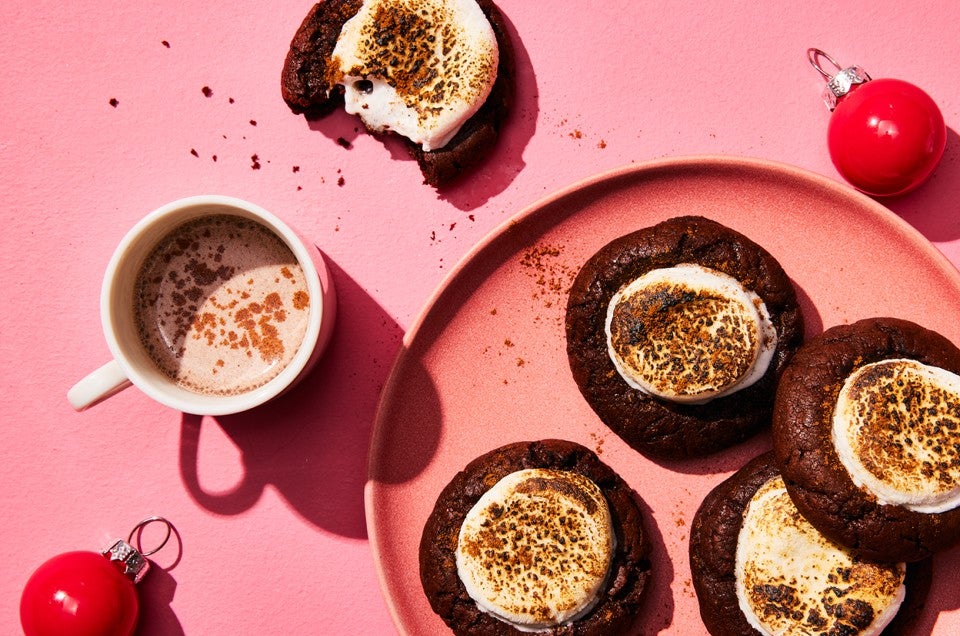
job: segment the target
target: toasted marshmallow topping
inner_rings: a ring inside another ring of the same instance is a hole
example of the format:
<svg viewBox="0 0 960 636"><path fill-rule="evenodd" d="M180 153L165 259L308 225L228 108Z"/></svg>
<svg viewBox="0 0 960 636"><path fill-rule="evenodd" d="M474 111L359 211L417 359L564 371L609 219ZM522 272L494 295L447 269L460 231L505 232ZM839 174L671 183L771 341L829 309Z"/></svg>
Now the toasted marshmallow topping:
<svg viewBox="0 0 960 636"><path fill-rule="evenodd" d="M738 280L724 273L698 265L684 263L673 267L653 270L627 284L614 295L608 307L605 328L609 355L622 378L635 389L669 401L689 403L703 403L750 386L765 374L776 348L777 336L764 303L755 293L744 288Z"/></svg>
<svg viewBox="0 0 960 636"><path fill-rule="evenodd" d="M945 370L908 359L890 359L862 366L847 377L840 391L833 415L832 439L841 461L857 486L872 493L880 504L899 505L918 512L937 514L960 506L960 376Z"/></svg>
<svg viewBox="0 0 960 636"><path fill-rule="evenodd" d="M421 145L425 151L443 148L460 128L484 103L494 84L499 57L497 41L491 25L475 0L365 0L358 13L344 24L332 54L333 82L345 85L345 110L360 117L371 130L396 132Z"/></svg>
<svg viewBox="0 0 960 636"><path fill-rule="evenodd" d="M896 614L905 596L905 564L879 564L857 560L849 552L826 539L803 518L790 499L780 476L770 480L757 491L745 510L735 557L735 585L740 608L749 623L761 633L770 636L793 634L843 634L869 636L881 633Z"/></svg>
<svg viewBox="0 0 960 636"><path fill-rule="evenodd" d="M571 622L589 612L599 599L607 576L615 547L609 508L603 493L593 481L578 473L545 469L525 469L506 475L482 496L466 516L460 531L456 555L458 574L468 593L482 610L522 631L536 631Z"/></svg>

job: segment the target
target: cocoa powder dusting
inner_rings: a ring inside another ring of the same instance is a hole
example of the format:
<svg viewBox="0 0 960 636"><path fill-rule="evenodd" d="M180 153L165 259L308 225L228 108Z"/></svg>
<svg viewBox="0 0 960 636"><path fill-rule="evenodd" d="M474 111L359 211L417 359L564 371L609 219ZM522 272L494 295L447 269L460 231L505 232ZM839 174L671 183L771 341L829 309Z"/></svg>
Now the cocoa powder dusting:
<svg viewBox="0 0 960 636"><path fill-rule="evenodd" d="M539 244L528 249L521 257L520 263L525 269L527 274L536 283L536 289L530 297L538 302L550 313L546 317L539 314L534 318L535 323L550 318L558 325L563 326L567 295L578 270L566 264L562 259L563 246L547 244Z"/></svg>
<svg viewBox="0 0 960 636"><path fill-rule="evenodd" d="M163 371L188 387L203 392L230 392L265 383L282 368L291 348L295 351L302 336L296 333L304 319L302 311L309 306L309 294L286 283L303 284L299 268L277 238L255 223L233 217L213 216L188 223L180 227L156 247L147 260L137 282L137 318L141 341L150 355ZM244 361L255 358L265 363L251 366ZM267 283L272 280L284 281L283 285L270 287ZM295 320L291 315L294 310L302 312Z"/></svg>
<svg viewBox="0 0 960 636"><path fill-rule="evenodd" d="M293 300L294 308L298 310L302 310L308 307L310 299L309 294L306 292L301 290L294 293Z"/></svg>

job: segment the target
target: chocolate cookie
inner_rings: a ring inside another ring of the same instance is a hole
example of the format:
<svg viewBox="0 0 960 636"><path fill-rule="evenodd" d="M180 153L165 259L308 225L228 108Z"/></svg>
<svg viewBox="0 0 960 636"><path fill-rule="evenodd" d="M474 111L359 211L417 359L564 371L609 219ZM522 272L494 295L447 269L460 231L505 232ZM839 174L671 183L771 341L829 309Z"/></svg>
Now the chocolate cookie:
<svg viewBox="0 0 960 636"><path fill-rule="evenodd" d="M756 492L779 474L771 453L765 453L751 461L736 473L713 489L704 499L694 518L690 538L690 566L702 619L710 634L717 636L754 636L759 633L749 622L740 606L736 589L736 560L738 541L747 507ZM843 578L846 573L840 573L836 588L826 590L821 604L800 609L796 605L796 597L788 581L782 585L768 586L759 592L769 597L766 611L781 616L793 615L804 627L803 633L817 634L829 628L822 618L835 617L843 623L834 633L857 634L871 614L851 600L844 602L844 590L851 582ZM884 635L903 634L922 609L931 582L932 566L929 560L908 564L904 580L905 597L896 615L883 631Z"/></svg>
<svg viewBox="0 0 960 636"><path fill-rule="evenodd" d="M476 0L490 23L497 41L499 56L496 80L485 102L475 114L465 122L450 142L438 149L425 152L418 144L405 139L409 153L418 163L426 183L438 188L447 185L472 170L486 158L494 146L514 101L516 74L513 48L503 16L491 0ZM360 10L362 0L322 0L310 10L292 40L281 74L281 91L283 98L294 113L305 115L307 119L318 119L343 104L343 87L331 82L329 62L343 25Z"/></svg>
<svg viewBox="0 0 960 636"><path fill-rule="evenodd" d="M795 291L786 273L771 254L745 236L714 221L699 217L677 217L616 239L598 251L580 270L570 290L566 314L567 353L573 376L581 392L602 421L639 452L657 457L678 458L704 455L732 445L748 437L768 423L778 378L803 336L803 321ZM776 335L776 347L765 373L751 385L701 404L671 402L635 388L623 379L610 356L605 328L608 307L617 292L645 273L682 264L695 264L729 276L762 300Z"/></svg>
<svg viewBox="0 0 960 636"><path fill-rule="evenodd" d="M294 113L301 114L312 120L324 116L343 103L343 87L331 84L329 80L328 65L337 40L344 24L359 10L363 0L325 0L314 5L304 19L292 40L281 74L281 89L282 97Z"/></svg>
<svg viewBox="0 0 960 636"><path fill-rule="evenodd" d="M859 370L887 360L910 360L960 374L960 350L944 337L913 323L895 318L873 318L831 328L803 346L782 376L772 423L775 458L797 508L826 536L871 559L915 562L960 541L960 507L940 512L920 512L900 504L880 503L873 491L855 484L835 445L833 435L833 415L846 379ZM872 468L882 476L893 464L907 472L941 479L944 485L956 487L960 460L960 419L955 402L939 405L946 410L927 423L910 417L903 409L923 398L920 392L911 390L905 395L888 398L876 393L870 406L877 409L876 429L866 439L866 453L876 461L893 462L884 469L882 463ZM931 457L925 449L936 452Z"/></svg>
<svg viewBox="0 0 960 636"><path fill-rule="evenodd" d="M591 451L573 442L558 440L543 440L510 444L489 452L472 461L443 489L425 525L419 550L420 572L423 589L433 609L456 634L524 634L512 625L480 609L468 592L458 572L457 554L460 531L468 514L486 492L507 475L526 469L544 469L569 472L584 476L599 488L608 505L615 544L607 575L598 592L598 600L591 609L571 622L539 633L580 635L621 633L634 622L650 574L649 547L644 533L642 516L637 496L623 480ZM502 545L495 553L516 566L530 553L502 554ZM504 563L492 562L490 567L510 567ZM535 570L528 575L536 577Z"/></svg>

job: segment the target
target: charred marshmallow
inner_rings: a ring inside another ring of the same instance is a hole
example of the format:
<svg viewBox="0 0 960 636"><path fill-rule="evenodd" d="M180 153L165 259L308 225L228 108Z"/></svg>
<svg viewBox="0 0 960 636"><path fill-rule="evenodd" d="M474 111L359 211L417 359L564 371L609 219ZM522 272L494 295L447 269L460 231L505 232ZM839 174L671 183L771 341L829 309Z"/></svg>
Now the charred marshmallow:
<svg viewBox="0 0 960 636"><path fill-rule="evenodd" d="M468 593L481 609L521 631L538 631L573 622L591 610L599 599L610 568L615 545L609 508L603 493L593 481L578 473L548 469L524 469L505 476L483 495L468 513L461 527L456 554L458 574Z"/></svg>
<svg viewBox="0 0 960 636"><path fill-rule="evenodd" d="M858 560L847 551L826 539L803 518L790 499L780 476L771 479L758 489L745 510L735 557L735 586L740 608L750 625L765 636L779 636L789 634L825 635L838 633L865 636L880 634L896 614L905 596L905 564L880 564Z"/></svg>
<svg viewBox="0 0 960 636"><path fill-rule="evenodd" d="M846 379L840 391L833 415L832 439L841 461L855 484L873 494L880 504L899 505L921 513L940 513L960 506L960 375L909 359L890 359L861 366Z"/></svg>
<svg viewBox="0 0 960 636"><path fill-rule="evenodd" d="M653 270L628 283L614 295L608 307L605 328L609 355L623 380L637 390L672 402L703 403L748 387L763 377L772 359L777 343L777 335L765 305L758 295L747 289L736 279L724 273L695 264L682 263L672 267Z"/></svg>
<svg viewBox="0 0 960 636"><path fill-rule="evenodd" d="M491 25L475 0L365 0L358 13L344 24L332 54L333 82L345 86L345 108L349 113L359 115L369 129L380 132L393 131L420 145L426 151L442 148L453 138L463 124L479 110L489 94L495 81L499 55L496 37Z"/></svg>

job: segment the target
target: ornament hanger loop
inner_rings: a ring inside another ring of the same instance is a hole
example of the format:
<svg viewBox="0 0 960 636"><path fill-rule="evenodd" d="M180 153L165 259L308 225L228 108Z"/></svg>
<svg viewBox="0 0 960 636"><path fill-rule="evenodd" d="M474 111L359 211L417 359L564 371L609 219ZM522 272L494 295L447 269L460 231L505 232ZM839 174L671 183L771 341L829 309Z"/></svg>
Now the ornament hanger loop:
<svg viewBox="0 0 960 636"><path fill-rule="evenodd" d="M817 48L809 48L807 51L808 59L815 70L825 79L829 81L837 74L835 73L829 73L822 68L819 61L821 57L825 59L838 71L843 70L843 67L839 64L827 53Z"/></svg>
<svg viewBox="0 0 960 636"><path fill-rule="evenodd" d="M176 532L175 528L170 521L160 516L151 516L141 521L132 529L126 542L132 545L135 534L136 536L136 548L144 557L153 555L165 546L169 540L172 534ZM166 532L161 542L150 551L143 550L141 542L143 530L152 523L163 523L166 529Z"/></svg>
<svg viewBox="0 0 960 636"><path fill-rule="evenodd" d="M808 48L807 53L809 62L813 67L827 82L822 95L825 103L832 112L836 108L839 100L846 95L856 86L871 80L870 76L859 66L842 67L830 55L818 48ZM836 69L836 73L830 73L823 68L820 62L821 58L826 60Z"/></svg>

